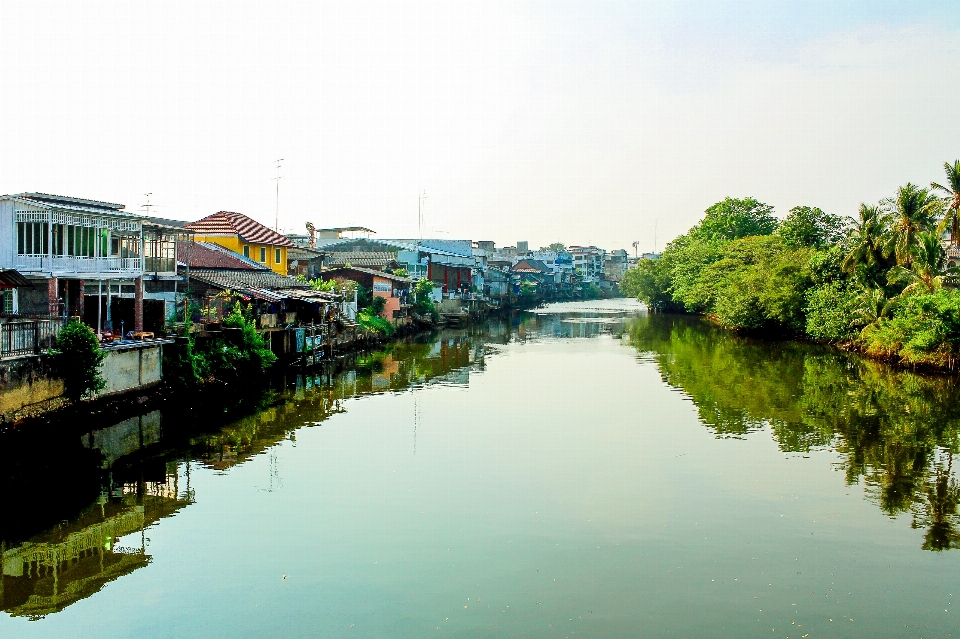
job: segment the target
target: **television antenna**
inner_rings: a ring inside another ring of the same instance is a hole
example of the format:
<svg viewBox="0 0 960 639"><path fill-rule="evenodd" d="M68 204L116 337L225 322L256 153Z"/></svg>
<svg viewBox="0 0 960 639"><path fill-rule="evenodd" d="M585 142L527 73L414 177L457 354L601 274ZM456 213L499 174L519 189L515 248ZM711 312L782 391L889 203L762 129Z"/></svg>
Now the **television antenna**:
<svg viewBox="0 0 960 639"><path fill-rule="evenodd" d="M283 158L276 160L277 177L273 178L276 183L276 193L275 216L275 231L279 232L279 182L282 177L280 174L281 164L284 160Z"/></svg>
<svg viewBox="0 0 960 639"><path fill-rule="evenodd" d="M423 205L424 201L428 197L425 192L425 189L420 189L418 196L418 221L419 237L422 242L423 236Z"/></svg>
<svg viewBox="0 0 960 639"><path fill-rule="evenodd" d="M151 207L154 206L150 202L150 197L152 196L152 192L150 193L146 193L144 194L147 200L147 202L141 206L143 211L149 215Z"/></svg>

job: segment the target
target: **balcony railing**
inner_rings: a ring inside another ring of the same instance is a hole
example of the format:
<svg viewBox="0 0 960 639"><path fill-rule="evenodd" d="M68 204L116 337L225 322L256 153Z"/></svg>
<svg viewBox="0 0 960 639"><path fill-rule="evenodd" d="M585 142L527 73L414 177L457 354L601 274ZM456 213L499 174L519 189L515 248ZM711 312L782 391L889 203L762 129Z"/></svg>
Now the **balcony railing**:
<svg viewBox="0 0 960 639"><path fill-rule="evenodd" d="M103 273L127 275L140 275L143 271L141 258L61 256L33 255L16 255L16 269L22 272L27 272L97 274Z"/></svg>
<svg viewBox="0 0 960 639"><path fill-rule="evenodd" d="M0 359L36 354L53 347L56 338L64 324L65 320L60 318L45 320L40 319L34 320L9 321L0 323Z"/></svg>

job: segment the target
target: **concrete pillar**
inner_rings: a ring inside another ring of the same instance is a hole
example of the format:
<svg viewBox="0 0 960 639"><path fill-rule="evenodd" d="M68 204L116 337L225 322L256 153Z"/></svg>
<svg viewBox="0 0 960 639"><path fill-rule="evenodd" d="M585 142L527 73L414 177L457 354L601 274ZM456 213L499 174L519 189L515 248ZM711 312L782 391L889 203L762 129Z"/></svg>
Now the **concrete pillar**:
<svg viewBox="0 0 960 639"><path fill-rule="evenodd" d="M82 320L83 320L85 308L84 303L85 297L84 284L84 280L79 280L78 285L78 290L77 313Z"/></svg>
<svg viewBox="0 0 960 639"><path fill-rule="evenodd" d="M58 291L59 285L58 278L52 275L48 280L48 311L49 315L54 316L58 315L59 307Z"/></svg>
<svg viewBox="0 0 960 639"><path fill-rule="evenodd" d="M139 332L143 331L143 294L144 290L142 277L135 278L135 292L134 315L134 331Z"/></svg>

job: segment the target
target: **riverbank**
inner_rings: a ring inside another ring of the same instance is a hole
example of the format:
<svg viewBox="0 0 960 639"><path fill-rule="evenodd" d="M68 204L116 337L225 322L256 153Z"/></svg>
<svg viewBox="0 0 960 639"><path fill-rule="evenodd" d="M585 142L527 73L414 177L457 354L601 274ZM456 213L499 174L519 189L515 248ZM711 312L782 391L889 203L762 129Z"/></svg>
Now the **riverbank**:
<svg viewBox="0 0 960 639"><path fill-rule="evenodd" d="M620 290L647 303L651 309L705 315L721 326L738 332L804 339L826 343L900 366L955 372L960 355L960 295L954 273L960 250L946 247L938 229L947 219L945 203L926 189L907 184L892 198L876 206L862 205L857 219L844 220L814 207L794 207L783 221L774 216L772 207L750 198L724 200L707 209L702 221L669 244L658 261L644 261L624 275Z"/></svg>

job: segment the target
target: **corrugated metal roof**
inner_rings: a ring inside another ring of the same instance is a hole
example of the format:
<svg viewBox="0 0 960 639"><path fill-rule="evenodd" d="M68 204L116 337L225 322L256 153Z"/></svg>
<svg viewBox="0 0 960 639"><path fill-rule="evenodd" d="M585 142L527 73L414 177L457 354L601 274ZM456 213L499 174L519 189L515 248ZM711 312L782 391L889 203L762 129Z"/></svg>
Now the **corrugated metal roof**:
<svg viewBox="0 0 960 639"><path fill-rule="evenodd" d="M388 252L359 252L350 251L346 252L329 252L324 260L324 264L334 267L344 266L348 264L353 266L368 267L383 267L396 262L396 254Z"/></svg>
<svg viewBox="0 0 960 639"><path fill-rule="evenodd" d="M411 283L413 279L377 270L353 266L327 270L322 273L323 276L334 276L345 271L354 271L365 274L403 283Z"/></svg>
<svg viewBox="0 0 960 639"><path fill-rule="evenodd" d="M189 249L189 265L191 269L223 269L246 270L270 270L268 267L253 261L214 243L206 242L177 242L177 259L180 264L186 264L188 247Z"/></svg>
<svg viewBox="0 0 960 639"><path fill-rule="evenodd" d="M245 215L233 212L221 211L186 225L186 228L192 229L199 234L224 235L236 235L249 242L291 248L296 247L288 238Z"/></svg>
<svg viewBox="0 0 960 639"><path fill-rule="evenodd" d="M101 202L76 198L38 193L23 193L1 196L0 199L8 199L37 208L48 210L60 210L143 220L143 216L123 211L124 205Z"/></svg>
<svg viewBox="0 0 960 639"><path fill-rule="evenodd" d="M0 288L9 288L32 287L32 283L16 270L14 269L0 269Z"/></svg>
<svg viewBox="0 0 960 639"><path fill-rule="evenodd" d="M191 273L191 278L223 290L230 290L269 302L275 302L284 299L294 299L310 302L330 302L339 300L341 296L331 293L313 290L309 285L294 278L280 275L270 271L243 271L219 269L203 269Z"/></svg>

